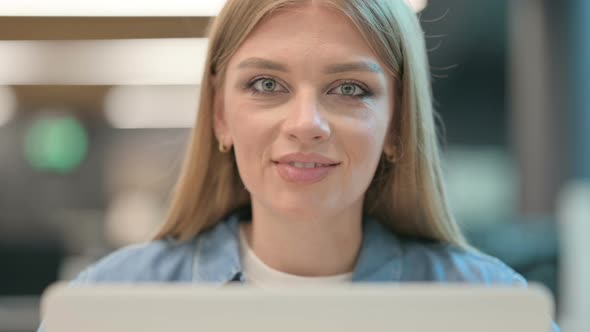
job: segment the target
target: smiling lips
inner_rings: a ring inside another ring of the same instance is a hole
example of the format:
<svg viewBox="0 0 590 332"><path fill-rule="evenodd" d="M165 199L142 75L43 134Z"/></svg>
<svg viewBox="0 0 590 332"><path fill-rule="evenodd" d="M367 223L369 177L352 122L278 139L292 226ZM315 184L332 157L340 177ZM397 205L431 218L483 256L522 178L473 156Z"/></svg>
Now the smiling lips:
<svg viewBox="0 0 590 332"><path fill-rule="evenodd" d="M294 153L285 155L277 160L273 160L273 163L277 166L277 170L280 176L287 182L303 184L310 184L320 181L330 174L329 173L337 167L340 163L315 153L310 154L298 153Z"/></svg>

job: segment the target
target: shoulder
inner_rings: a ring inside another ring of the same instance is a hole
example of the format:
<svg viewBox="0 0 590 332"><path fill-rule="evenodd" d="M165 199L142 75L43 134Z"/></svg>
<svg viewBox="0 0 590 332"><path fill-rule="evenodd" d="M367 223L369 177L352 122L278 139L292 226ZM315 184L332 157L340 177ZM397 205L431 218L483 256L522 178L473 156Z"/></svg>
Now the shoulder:
<svg viewBox="0 0 590 332"><path fill-rule="evenodd" d="M170 239L155 241L144 244L134 245L122 248L104 257L85 270L75 279L73 283L116 282L152 282L175 281L190 281L192 274L192 265L194 244L190 242L178 242Z"/></svg>
<svg viewBox="0 0 590 332"><path fill-rule="evenodd" d="M469 249L465 249L454 245L407 240L403 244L403 261L404 271L402 275L403 280L411 281L469 282L491 284L515 284L526 285L525 279L497 258Z"/></svg>

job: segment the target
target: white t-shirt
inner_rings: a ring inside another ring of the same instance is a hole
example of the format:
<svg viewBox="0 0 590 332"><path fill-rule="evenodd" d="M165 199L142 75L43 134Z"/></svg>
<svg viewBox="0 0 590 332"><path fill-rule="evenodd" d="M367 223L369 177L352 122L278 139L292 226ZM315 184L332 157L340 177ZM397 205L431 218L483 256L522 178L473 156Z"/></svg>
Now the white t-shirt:
<svg viewBox="0 0 590 332"><path fill-rule="evenodd" d="M239 234L240 250L243 272L246 277L246 282L251 285L263 288L289 286L315 286L331 284L347 283L352 281L352 272L338 275L322 277L306 277L285 273L272 268L267 265L258 258L248 244L245 233L244 227L239 227Z"/></svg>

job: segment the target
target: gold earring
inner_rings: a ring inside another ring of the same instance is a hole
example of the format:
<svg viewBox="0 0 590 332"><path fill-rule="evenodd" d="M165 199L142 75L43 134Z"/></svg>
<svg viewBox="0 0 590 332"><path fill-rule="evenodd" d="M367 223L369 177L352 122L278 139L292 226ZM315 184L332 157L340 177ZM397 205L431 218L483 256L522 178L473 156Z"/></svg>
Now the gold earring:
<svg viewBox="0 0 590 332"><path fill-rule="evenodd" d="M389 163L394 164L399 160L394 156L396 155L384 153L385 158Z"/></svg>
<svg viewBox="0 0 590 332"><path fill-rule="evenodd" d="M399 143L396 150L397 151L401 150L401 152L398 157L397 155L396 157L395 153L389 154L384 152L385 158L387 161L393 164L397 163L398 162L403 158L404 154L403 143L402 145L401 139L400 137L396 138L398 139Z"/></svg>
<svg viewBox="0 0 590 332"><path fill-rule="evenodd" d="M231 148L223 144L222 140L219 140L219 144L218 147L219 151L223 153L227 153L230 149Z"/></svg>

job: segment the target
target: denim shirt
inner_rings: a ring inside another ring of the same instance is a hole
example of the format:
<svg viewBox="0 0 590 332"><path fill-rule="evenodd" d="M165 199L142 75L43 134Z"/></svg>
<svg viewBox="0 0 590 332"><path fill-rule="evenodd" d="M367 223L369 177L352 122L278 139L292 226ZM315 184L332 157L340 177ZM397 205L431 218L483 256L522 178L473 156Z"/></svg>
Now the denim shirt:
<svg viewBox="0 0 590 332"><path fill-rule="evenodd" d="M241 266L238 235L240 219L240 213L236 212L187 242L179 242L171 238L142 244L129 246L112 253L85 270L76 278L75 283L116 282L203 282L221 285L233 281L246 281L247 276L243 275ZM363 238L361 247L353 273L353 282L395 282L412 281L417 282L469 282L489 284L526 284L525 279L496 258L462 249L456 246L405 239L396 236L373 218L365 217L363 221Z"/></svg>
<svg viewBox="0 0 590 332"><path fill-rule="evenodd" d="M145 244L129 246L112 253L85 270L73 281L77 284L111 282L122 283L161 282L195 282L221 285L231 282L244 282L248 279L242 272L240 258L238 228L241 218L239 213L234 213L211 228L201 233L189 242L179 242L173 239L158 240ZM405 239L395 235L372 217L364 217L363 222L363 240L352 278L353 282L463 282L487 284L499 284L526 285L525 279L498 259L451 245ZM557 325L553 331L558 331Z"/></svg>

